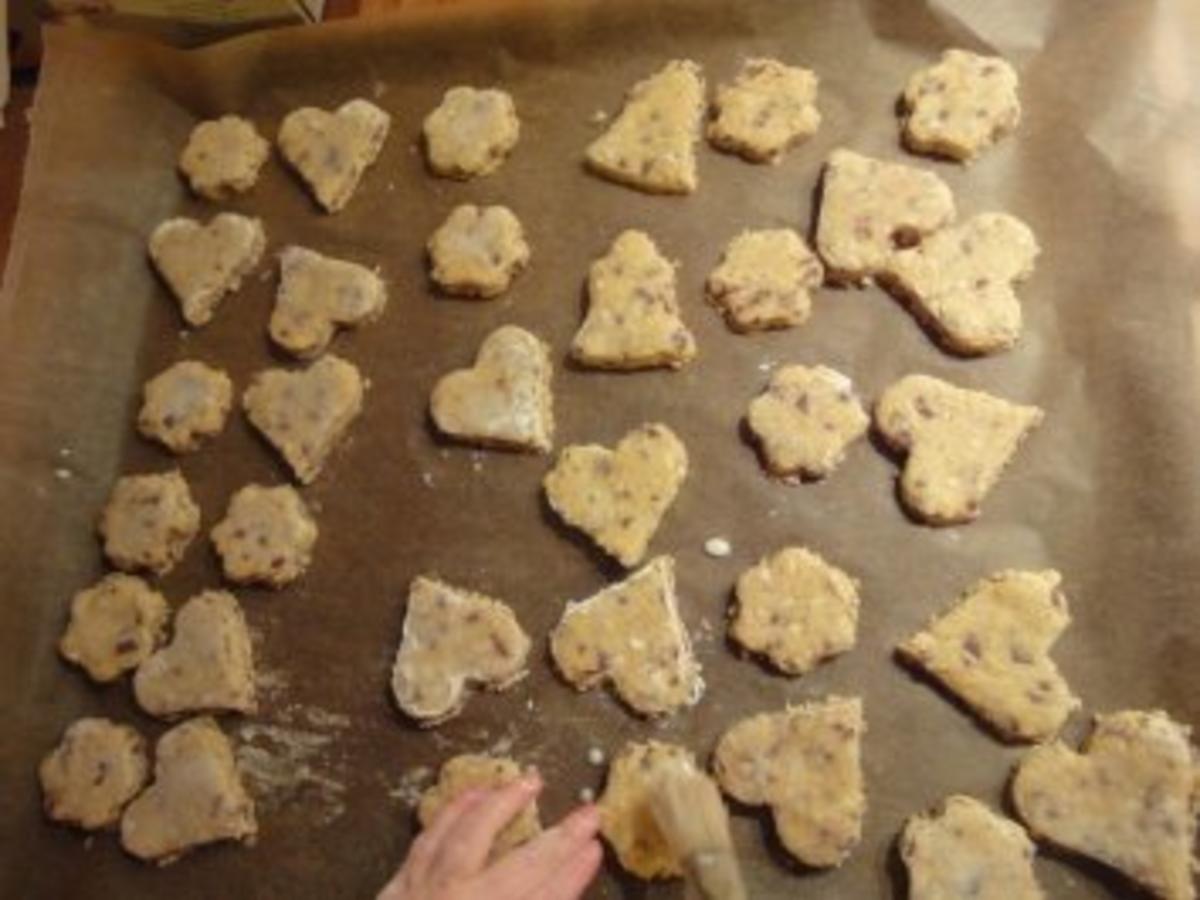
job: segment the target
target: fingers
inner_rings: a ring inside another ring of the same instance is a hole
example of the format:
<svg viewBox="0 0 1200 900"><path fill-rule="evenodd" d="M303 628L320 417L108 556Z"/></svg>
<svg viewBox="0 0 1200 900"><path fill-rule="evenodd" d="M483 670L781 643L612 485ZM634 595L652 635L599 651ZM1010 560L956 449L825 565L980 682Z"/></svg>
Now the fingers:
<svg viewBox="0 0 1200 900"><path fill-rule="evenodd" d="M496 837L503 828L532 801L541 790L542 784L540 777L535 774L531 774L499 789L485 792L482 801L472 806L470 816L460 816L447 832L438 856L438 866L449 871L470 875L481 869L486 863Z"/></svg>
<svg viewBox="0 0 1200 900"><path fill-rule="evenodd" d="M525 898L561 875L561 871L573 857L594 840L599 827L599 812L591 805L579 808L556 826L544 832L536 838L511 852L488 870L488 882L491 894L498 900L502 898Z"/></svg>
<svg viewBox="0 0 1200 900"><path fill-rule="evenodd" d="M583 893L594 878L600 866L603 854L599 841L593 838L571 856L556 875L548 878L533 896L533 900L577 900Z"/></svg>
<svg viewBox="0 0 1200 900"><path fill-rule="evenodd" d="M473 810L478 803L484 799L485 792L474 790L468 790L458 796L440 811L433 823L419 834L411 846L404 868L419 876L423 874L438 854L446 836L465 815Z"/></svg>

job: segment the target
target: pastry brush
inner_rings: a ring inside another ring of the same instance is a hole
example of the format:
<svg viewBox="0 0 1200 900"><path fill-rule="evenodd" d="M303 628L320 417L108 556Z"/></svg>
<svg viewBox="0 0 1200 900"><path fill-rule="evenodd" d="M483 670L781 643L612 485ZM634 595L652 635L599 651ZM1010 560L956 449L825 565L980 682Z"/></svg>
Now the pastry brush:
<svg viewBox="0 0 1200 900"><path fill-rule="evenodd" d="M686 877L695 894L704 900L745 900L746 894L730 833L728 814L715 783L700 772L672 768L664 770L653 784L649 799L651 812L667 843L682 862Z"/></svg>

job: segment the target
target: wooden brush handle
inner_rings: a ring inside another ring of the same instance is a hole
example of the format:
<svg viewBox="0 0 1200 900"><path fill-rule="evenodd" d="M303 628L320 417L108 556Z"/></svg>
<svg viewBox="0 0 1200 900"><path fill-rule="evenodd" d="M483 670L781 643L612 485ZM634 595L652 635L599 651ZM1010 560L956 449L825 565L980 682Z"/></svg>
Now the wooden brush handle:
<svg viewBox="0 0 1200 900"><path fill-rule="evenodd" d="M746 892L737 861L731 849L721 849L695 853L686 859L685 864L689 882L701 900L746 900Z"/></svg>

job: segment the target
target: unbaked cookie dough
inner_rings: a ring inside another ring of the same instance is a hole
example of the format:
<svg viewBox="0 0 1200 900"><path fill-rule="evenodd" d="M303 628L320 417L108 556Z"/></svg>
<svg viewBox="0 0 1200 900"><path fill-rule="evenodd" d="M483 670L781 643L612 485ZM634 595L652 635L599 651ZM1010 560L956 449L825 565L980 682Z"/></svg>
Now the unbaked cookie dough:
<svg viewBox="0 0 1200 900"><path fill-rule="evenodd" d="M896 451L907 455L900 481L900 496L906 508L916 517L934 526L970 522L978 516L981 504L1028 433L1040 424L1045 414L1038 407L1018 405L983 392L961 388L927 375L908 375L887 388L875 405L874 420L880 435Z"/></svg>
<svg viewBox="0 0 1200 900"><path fill-rule="evenodd" d="M809 703L772 714L760 714L741 721L729 728L719 740L712 763L718 782L728 795L745 804L770 806L780 841L786 850L805 865L824 868L840 866L860 840L865 801L860 751L865 727L860 699L833 697L821 702Z"/></svg>
<svg viewBox="0 0 1200 900"><path fill-rule="evenodd" d="M907 822L899 841L899 851L908 871L910 900L1045 900L1045 895L1036 880L1033 867L1034 845L1020 825L994 812L981 802L965 795L952 795L944 800L934 811L913 816Z"/></svg>
<svg viewBox="0 0 1200 900"><path fill-rule="evenodd" d="M918 244L923 237L949 224L955 218L955 205L950 189L936 174L912 167L873 159L840 147L831 153L825 166L816 232L816 248L825 263L828 277L834 281L862 283L886 270L897 250Z"/></svg>
<svg viewBox="0 0 1200 900"><path fill-rule="evenodd" d="M366 385L358 369L352 364L332 354L326 354L303 370L270 369L258 372L243 396L243 406L250 421L277 450L302 484L310 484L319 476L332 452L361 411Z"/></svg>
<svg viewBox="0 0 1200 900"><path fill-rule="evenodd" d="M226 115L217 119L200 122L193 129L178 161L178 167L196 194L211 200L219 201L250 190L256 182L261 168L269 158L270 144L258 134L252 122L234 115Z"/></svg>
<svg viewBox="0 0 1200 900"><path fill-rule="evenodd" d="M417 814L422 828L428 828L435 820L442 809L468 790L501 788L518 780L525 774L515 760L505 757L463 753L448 760L441 767L437 782L424 792L420 799ZM494 861L538 835L542 830L536 800L523 808L496 836L489 855L489 861Z"/></svg>
<svg viewBox="0 0 1200 900"><path fill-rule="evenodd" d="M254 803L242 784L230 741L211 718L202 717L188 720L165 733L157 743L153 784L127 807L121 821L121 842L127 852L139 859L164 865L173 862L195 847L222 840L237 840L250 844L257 833Z"/></svg>
<svg viewBox="0 0 1200 900"><path fill-rule="evenodd" d="M453 371L439 380L431 394L430 409L434 423L443 434L470 443L496 448L550 452L553 443L554 423L551 384L553 369L548 346L533 334L516 326L508 325L495 330L482 343L472 368Z"/></svg>
<svg viewBox="0 0 1200 900"><path fill-rule="evenodd" d="M270 487L251 484L240 489L231 499L225 518L212 529L211 537L226 578L236 583L256 583L279 587L294 581L308 568L319 530L300 494L290 485Z"/></svg>
<svg viewBox="0 0 1200 900"><path fill-rule="evenodd" d="M175 616L173 636L171 642L141 663L133 679L134 696L140 707L150 714L170 719L183 713L229 711L253 714L257 707L251 642L245 617L236 599L228 592L209 590L196 595L181 606Z"/></svg>
<svg viewBox="0 0 1200 900"><path fill-rule="evenodd" d="M620 865L631 874L644 879L677 878L684 874L683 863L671 848L658 826L651 807L651 793L665 773L673 770L693 774L698 771L692 753L684 747L652 740L627 743L610 764L604 791L597 804L601 820L601 833L616 854Z"/></svg>
<svg viewBox="0 0 1200 900"><path fill-rule="evenodd" d="M824 366L785 365L775 370L765 390L750 403L745 423L758 445L764 465L771 474L784 479L819 479L828 476L842 461L849 446L865 434L870 421L849 379L840 372Z"/></svg>
<svg viewBox="0 0 1200 900"><path fill-rule="evenodd" d="M266 246L266 239L261 220L225 211L216 215L206 224L187 218L170 218L156 227L149 240L149 255L157 270L180 303L183 318L188 325L201 326L211 321L218 305L226 294L236 291L243 280L258 263Z"/></svg>
<svg viewBox="0 0 1200 900"><path fill-rule="evenodd" d="M88 830L107 828L116 824L124 807L144 786L149 773L144 739L133 728L102 718L81 718L66 729L58 746L41 761L38 772L43 794L43 806L46 816L52 820Z"/></svg>
<svg viewBox="0 0 1200 900"><path fill-rule="evenodd" d="M498 205L482 207L465 203L455 208L428 240L427 249L431 264L431 277L441 290L450 295L486 299L497 297L508 289L515 277L528 266L531 253L520 222L509 208Z"/></svg>
<svg viewBox="0 0 1200 900"><path fill-rule="evenodd" d="M897 645L900 657L935 678L1003 736L1012 740L1041 742L1052 738L1080 704L1048 654L1071 620L1066 599L1059 589L1061 575L1053 570L1040 571L1002 571L972 585L951 609L934 619L927 628Z"/></svg>
<svg viewBox="0 0 1200 900"><path fill-rule="evenodd" d="M945 50L938 63L918 71L911 76L901 99L903 143L912 152L932 154L968 162L1017 128L1021 116L1021 109L1018 97L1018 77L1011 65L1001 58L984 56L958 49Z"/></svg>
<svg viewBox="0 0 1200 900"><path fill-rule="evenodd" d="M392 691L400 709L424 727L433 727L461 713L471 688L501 692L526 676L530 640L507 605L495 599L421 575L410 586L402 639L392 669Z"/></svg>
<svg viewBox="0 0 1200 900"><path fill-rule="evenodd" d="M501 166L519 139L520 125L512 98L507 92L496 88L480 89L467 86L457 86L446 91L439 106L425 118L423 130L429 167L436 175L463 180L493 173Z"/></svg>
<svg viewBox="0 0 1200 900"><path fill-rule="evenodd" d="M680 615L674 575L674 559L662 555L621 582L610 585L588 599L569 603L550 637L551 656L564 678L581 692L608 682L619 697L634 711L645 716L665 715L697 703L705 689L700 667L693 654L688 633Z"/></svg>
<svg viewBox="0 0 1200 900"><path fill-rule="evenodd" d="M828 658L849 651L855 644L859 605L856 580L806 547L784 547L741 574L737 582L729 630L731 639L751 652L764 656L784 674L799 675L811 671Z"/></svg>
<svg viewBox="0 0 1200 900"><path fill-rule="evenodd" d="M137 419L137 427L143 436L159 442L175 453L180 454L196 450L205 438L217 435L223 429L231 407L233 387L227 373L197 361L187 360L173 365L146 382L143 389L143 403Z"/></svg>
<svg viewBox="0 0 1200 900"><path fill-rule="evenodd" d="M182 558L187 547L200 528L200 509L193 500L188 485L177 469L165 473L127 476L119 478L100 517L98 529L104 544L105 555L116 568L128 571L147 570L161 576L171 570Z"/></svg>
<svg viewBox="0 0 1200 900"><path fill-rule="evenodd" d="M326 256L305 248L293 245L285 248L279 255L280 281L274 308L269 323L269 334L276 344L298 357L305 359L315 358L327 348L339 328L353 328L376 319L382 314L387 300L386 286L379 275L362 265Z"/></svg>
<svg viewBox="0 0 1200 900"><path fill-rule="evenodd" d="M815 134L822 120L816 106L819 79L808 69L786 65L774 59L751 58L746 60L734 81L718 87L707 132L710 143L716 148L735 153L752 162L778 163L787 149Z"/></svg>
<svg viewBox="0 0 1200 900"><path fill-rule="evenodd" d="M695 339L681 318L676 292L675 269L660 253L650 237L641 231L627 230L617 237L607 254L592 263L588 279L588 308L586 316L572 343L571 355L579 364L593 368L627 370L661 367L678 368L696 355Z"/></svg>
<svg viewBox="0 0 1200 900"><path fill-rule="evenodd" d="M1059 742L1032 748L1018 764L1011 786L1016 811L1036 838L1111 866L1163 900L1193 900L1196 896L1193 878L1198 806L1197 789L1200 769L1188 726L1176 722L1160 711L1125 711L1097 716L1095 728L1079 754Z"/></svg>
<svg viewBox="0 0 1200 900"><path fill-rule="evenodd" d="M300 108L289 113L282 122L277 139L281 154L306 183L317 201L326 212L335 213L348 203L366 170L377 160L390 127L391 115L364 99L352 99L333 112L311 107Z"/></svg>
<svg viewBox="0 0 1200 900"><path fill-rule="evenodd" d="M637 83L627 94L623 109L606 131L587 148L584 161L591 170L605 178L649 193L686 194L694 191L698 185L695 148L704 111L705 86L699 66L691 61L673 60L656 73Z"/></svg>
<svg viewBox="0 0 1200 900"><path fill-rule="evenodd" d="M110 573L94 585L75 594L72 601L69 623L58 644L59 651L64 658L82 667L92 679L98 682L111 682L125 672L136 667L155 650L164 637L169 611L166 599L140 578L122 573Z"/></svg>
<svg viewBox="0 0 1200 900"><path fill-rule="evenodd" d="M1031 229L1013 216L989 212L931 235L918 246L895 252L879 281L906 303L946 349L964 355L990 354L1011 348L1019 338L1022 321L1021 308L1013 287L1030 276L1040 249Z"/></svg>
<svg viewBox="0 0 1200 900"><path fill-rule="evenodd" d="M706 292L709 299L722 313L731 329L742 333L797 326L806 321L811 313L810 291L823 282L823 268L819 259L793 229L783 228L744 232L733 239L726 248L720 262L707 279Z"/></svg>
<svg viewBox="0 0 1200 900"><path fill-rule="evenodd" d="M549 504L564 521L587 534L599 547L627 568L636 565L645 556L649 543L687 475L688 458L685 446L666 425L655 423L641 426L625 435L613 450L594 444L569 446L562 451L554 466L542 480Z"/></svg>

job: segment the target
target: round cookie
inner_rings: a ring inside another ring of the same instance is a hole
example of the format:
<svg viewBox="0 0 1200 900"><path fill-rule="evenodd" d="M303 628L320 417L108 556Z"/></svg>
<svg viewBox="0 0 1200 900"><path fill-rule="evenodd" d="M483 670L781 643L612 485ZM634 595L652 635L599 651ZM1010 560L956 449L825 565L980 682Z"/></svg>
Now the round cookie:
<svg viewBox="0 0 1200 900"><path fill-rule="evenodd" d="M514 104L510 95L500 89L478 89L466 86L456 86L446 92L440 105L425 118L423 129L429 166L434 173L441 176L463 180L492 173L498 169L518 141L520 128Z"/></svg>
<svg viewBox="0 0 1200 900"><path fill-rule="evenodd" d="M707 132L710 143L718 149L738 154L749 162L777 163L789 147L812 136L820 125L821 117L816 107L818 80L813 71L784 64L774 59L754 58L746 60L734 81L718 88Z"/></svg>
<svg viewBox="0 0 1200 900"><path fill-rule="evenodd" d="M186 482L177 469L165 473L128 476L118 479L100 518L98 529L104 543L104 552L113 565L125 571L148 570L160 576L171 570L182 557L188 545L200 528L200 510L193 500Z"/></svg>
<svg viewBox="0 0 1200 900"><path fill-rule="evenodd" d="M466 203L456 207L428 241L427 249L430 257L432 279L445 293L458 296L488 299L498 296L508 289L514 279L528 264L530 255L521 224L511 210L503 206L480 207Z"/></svg>
<svg viewBox="0 0 1200 900"><path fill-rule="evenodd" d="M82 667L93 680L107 683L139 665L157 646L163 638L169 610L165 599L140 578L122 573L111 573L94 585L75 594L72 603L69 624L59 642L59 651L64 658Z"/></svg>
<svg viewBox="0 0 1200 900"><path fill-rule="evenodd" d="M109 827L117 822L123 808L142 788L149 774L144 741L134 729L102 718L81 718L67 728L58 746L42 760L38 772L42 788L44 812L50 819L89 830Z"/></svg>
<svg viewBox="0 0 1200 900"><path fill-rule="evenodd" d="M823 282L823 268L819 259L794 230L785 228L742 232L729 243L718 266L708 277L706 287L707 298L721 311L731 329L742 333L760 330L784 328L800 325L808 319L811 311L810 291Z"/></svg>
<svg viewBox="0 0 1200 900"><path fill-rule="evenodd" d="M225 518L212 529L211 538L221 560L225 577L236 583L259 583L280 587L296 579L307 569L318 534L317 526L298 492L289 485L270 487L249 485L239 490L231 499Z"/></svg>
<svg viewBox="0 0 1200 900"><path fill-rule="evenodd" d="M177 454L197 449L204 438L218 434L224 427L232 402L232 382L224 372L197 361L187 360L175 364L147 381L143 389L143 403L137 419L137 428L143 436L159 442Z"/></svg>
<svg viewBox="0 0 1200 900"><path fill-rule="evenodd" d="M238 116L227 115L218 119L201 122L195 126L179 158L178 167L195 193L212 200L222 200L251 189L257 181L259 172L269 155L271 145L257 133L251 122Z"/></svg>

